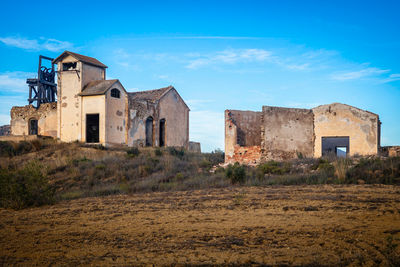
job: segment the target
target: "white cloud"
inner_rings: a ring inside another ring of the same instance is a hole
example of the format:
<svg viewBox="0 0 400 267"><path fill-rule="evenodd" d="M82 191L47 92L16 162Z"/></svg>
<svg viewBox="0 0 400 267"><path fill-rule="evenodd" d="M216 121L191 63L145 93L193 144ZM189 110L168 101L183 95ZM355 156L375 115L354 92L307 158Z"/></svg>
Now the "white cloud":
<svg viewBox="0 0 400 267"><path fill-rule="evenodd" d="M202 147L202 151L209 152L217 148L224 149L224 113L207 110L200 110L198 111L191 111L189 123L190 123L190 140L200 142Z"/></svg>
<svg viewBox="0 0 400 267"><path fill-rule="evenodd" d="M390 75L388 75L390 76L382 81L384 83L386 83L400 80L400 75L399 73L395 73Z"/></svg>
<svg viewBox="0 0 400 267"><path fill-rule="evenodd" d="M72 43L66 41L62 41L51 38L44 38L42 37L38 40L34 39L30 39L19 37L0 37L0 42L4 43L5 45L12 46L23 49L37 51L41 51L48 50L46 51L56 52L72 48L73 47Z"/></svg>
<svg viewBox="0 0 400 267"><path fill-rule="evenodd" d="M365 68L360 70L343 72L338 72L331 75L331 78L334 80L342 81L358 79L368 77L375 77L388 72L391 70L387 70L371 67L368 68Z"/></svg>
<svg viewBox="0 0 400 267"><path fill-rule="evenodd" d="M260 62L268 60L271 56L271 52L266 50L260 49L230 49L221 51L203 56L197 54L197 58L189 60L189 64L185 67L191 69L196 69L203 66L207 65L216 64L232 64L240 62L253 62L257 61ZM196 54L192 54L196 56Z"/></svg>
<svg viewBox="0 0 400 267"><path fill-rule="evenodd" d="M24 72L16 71L14 72L10 72L0 73L0 91L9 92L23 92L28 91L28 87L26 83L26 79L29 78L34 78L38 75L36 73Z"/></svg>

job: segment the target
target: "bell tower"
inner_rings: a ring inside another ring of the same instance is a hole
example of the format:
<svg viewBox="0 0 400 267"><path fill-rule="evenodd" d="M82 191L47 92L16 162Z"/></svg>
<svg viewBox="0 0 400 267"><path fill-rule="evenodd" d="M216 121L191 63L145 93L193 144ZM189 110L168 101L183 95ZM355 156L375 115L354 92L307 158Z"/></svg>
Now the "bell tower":
<svg viewBox="0 0 400 267"><path fill-rule="evenodd" d="M97 60L97 59L67 51L65 51L52 62L57 65L58 88L57 92L58 104L57 103L58 138L63 142L83 141L81 136L82 130L82 96L79 95L87 84L92 81L99 80L105 80L105 69L108 67Z"/></svg>

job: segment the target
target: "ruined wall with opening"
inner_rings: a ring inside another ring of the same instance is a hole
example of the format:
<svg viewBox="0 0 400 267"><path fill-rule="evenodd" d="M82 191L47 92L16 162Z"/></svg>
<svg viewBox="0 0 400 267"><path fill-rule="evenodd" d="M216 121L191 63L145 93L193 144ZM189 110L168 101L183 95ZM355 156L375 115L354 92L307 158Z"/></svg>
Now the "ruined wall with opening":
<svg viewBox="0 0 400 267"><path fill-rule="evenodd" d="M349 137L349 155L353 155L357 154L362 155L374 155L378 153L379 139L380 139L379 132L380 124L378 115L348 105L337 103L332 103L334 104L322 105L313 109L314 117L315 136L314 157L321 157L322 153L322 137Z"/></svg>
<svg viewBox="0 0 400 267"><path fill-rule="evenodd" d="M232 110L225 110L225 163L232 163L237 162L250 165L259 163L260 159L261 129L261 112Z"/></svg>
<svg viewBox="0 0 400 267"><path fill-rule="evenodd" d="M159 120L165 119L165 146L179 146L183 147L187 149L189 144L189 110L177 93L173 88L167 92L159 101L159 118L156 122L157 127L155 127L157 132L156 137L156 144L159 145Z"/></svg>
<svg viewBox="0 0 400 267"><path fill-rule="evenodd" d="M87 142L88 137L86 136L87 114L99 114L99 143L106 146L106 130L105 123L106 119L105 100L105 95L95 95L93 96L85 96L81 97L82 101L82 123L81 132L80 136L82 136L82 142Z"/></svg>
<svg viewBox="0 0 400 267"><path fill-rule="evenodd" d="M11 110L11 135L29 135L29 121L32 119L38 120L37 121L38 130L37 128L38 135L54 137L55 139L57 136L57 102L41 104L39 108L37 109L31 105L29 105L18 107L13 107Z"/></svg>
<svg viewBox="0 0 400 267"><path fill-rule="evenodd" d="M287 108L263 106L262 116L261 137L261 155L262 161L273 160L285 160L299 157L300 155L306 157L313 157L313 147L314 137L313 122L314 116L311 110L307 109Z"/></svg>
<svg viewBox="0 0 400 267"><path fill-rule="evenodd" d="M154 134L156 134L158 129L157 125L154 122L158 120L158 111L156 103L151 103L145 100L134 100L128 96L128 112L127 135L127 145L137 147L146 147L146 122L147 118L151 116L153 118L153 126ZM157 140L156 135L153 139Z"/></svg>

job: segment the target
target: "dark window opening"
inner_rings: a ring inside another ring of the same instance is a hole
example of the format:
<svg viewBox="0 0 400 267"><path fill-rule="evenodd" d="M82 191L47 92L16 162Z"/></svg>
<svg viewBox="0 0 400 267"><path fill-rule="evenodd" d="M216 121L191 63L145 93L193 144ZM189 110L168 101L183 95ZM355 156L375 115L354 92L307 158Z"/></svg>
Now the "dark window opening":
<svg viewBox="0 0 400 267"><path fill-rule="evenodd" d="M146 121L146 146L153 146L153 119L152 117L148 117Z"/></svg>
<svg viewBox="0 0 400 267"><path fill-rule="evenodd" d="M76 69L77 63L78 62L66 62L68 63L63 63L63 71L74 70Z"/></svg>
<svg viewBox="0 0 400 267"><path fill-rule="evenodd" d="M159 136L159 143L160 147L166 146L165 145L165 123L166 123L165 119L161 119L160 121Z"/></svg>
<svg viewBox="0 0 400 267"><path fill-rule="evenodd" d="M29 122L29 135L37 135L38 133L38 121L35 119L30 119Z"/></svg>
<svg viewBox="0 0 400 267"><path fill-rule="evenodd" d="M118 98L120 98L120 91L119 90L114 88L114 89L111 90L111 97Z"/></svg>
<svg viewBox="0 0 400 267"><path fill-rule="evenodd" d="M322 156L335 155L333 156L340 157L346 157L349 153L349 137L322 137Z"/></svg>
<svg viewBox="0 0 400 267"><path fill-rule="evenodd" d="M99 114L87 114L86 117L86 142L89 143L98 143L99 141Z"/></svg>

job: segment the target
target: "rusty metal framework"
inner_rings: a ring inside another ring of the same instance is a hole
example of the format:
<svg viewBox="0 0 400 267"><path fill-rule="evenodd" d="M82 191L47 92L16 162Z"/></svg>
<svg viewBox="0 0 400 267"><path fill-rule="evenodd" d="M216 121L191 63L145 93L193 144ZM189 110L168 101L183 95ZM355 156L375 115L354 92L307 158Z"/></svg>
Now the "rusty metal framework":
<svg viewBox="0 0 400 267"><path fill-rule="evenodd" d="M27 79L27 83L29 87L29 98L28 100L29 104L33 104L34 107L39 108L40 104L54 102L56 102L57 86L55 82L55 65L52 58L47 57L40 55L39 58L38 74L38 78ZM51 67L48 68L42 65L42 60L49 60L51 63Z"/></svg>

